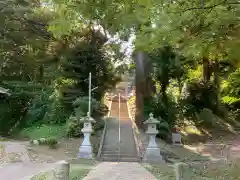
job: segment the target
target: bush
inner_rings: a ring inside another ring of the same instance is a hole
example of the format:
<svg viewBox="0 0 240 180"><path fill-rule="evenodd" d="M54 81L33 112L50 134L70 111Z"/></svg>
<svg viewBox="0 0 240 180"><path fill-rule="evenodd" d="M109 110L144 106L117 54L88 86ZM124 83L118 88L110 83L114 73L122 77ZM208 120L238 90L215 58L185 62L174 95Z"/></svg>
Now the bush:
<svg viewBox="0 0 240 180"><path fill-rule="evenodd" d="M53 138L41 138L37 140L32 140L31 143L37 145L35 144L41 145L45 145L49 146L49 148L53 149L57 148L58 142L56 138L52 137Z"/></svg>
<svg viewBox="0 0 240 180"><path fill-rule="evenodd" d="M171 128L174 124L176 119L177 111L177 105L173 98L169 95L167 95L167 101L163 101L163 97L162 95L158 95L154 98L150 98L152 99L145 100L144 109L144 114L147 115L152 112L154 115L156 117L164 119L169 125Z"/></svg>
<svg viewBox="0 0 240 180"><path fill-rule="evenodd" d="M89 101L88 97L78 97L74 103L75 109L75 113L77 117L77 118L81 119L79 118L86 116L88 111L88 105ZM94 99L92 99L91 106L91 115L93 118L97 118L102 117L108 113L108 107L106 105L102 104Z"/></svg>
<svg viewBox="0 0 240 180"><path fill-rule="evenodd" d="M83 128L83 123L85 123L81 121L82 118L87 116L88 108L88 97L80 97L74 102L75 110L75 115L70 116L67 122L67 135L70 137L81 137L82 135L81 129ZM91 115L94 119L96 122L93 126L94 131L97 131L103 128L104 128L104 122L102 119L103 116L107 114L108 110L108 107L105 105L100 103L94 99L92 99L92 110Z"/></svg>
<svg viewBox="0 0 240 180"><path fill-rule="evenodd" d="M40 124L44 123L44 121L43 119L46 113L47 113L48 107L52 102L50 98L52 91L46 90L45 90L38 96L33 98L31 102L29 103L29 107L26 115L24 119L26 122L26 126L29 127L37 123Z"/></svg>
<svg viewBox="0 0 240 180"><path fill-rule="evenodd" d="M49 140L48 138L46 143L49 147L49 148L53 149L57 148L58 141L56 140L58 139L53 138L49 138Z"/></svg>
<svg viewBox="0 0 240 180"><path fill-rule="evenodd" d="M201 112L196 114L198 122L197 120L196 124L197 122L200 125L204 125L208 127L213 127L214 125L215 123L216 125L217 119L218 117L214 114L213 113L210 109L204 108L205 109L201 110Z"/></svg>
<svg viewBox="0 0 240 180"><path fill-rule="evenodd" d="M94 131L98 131L104 129L105 124L104 120L100 119L98 120L97 120L93 127L94 129Z"/></svg>
<svg viewBox="0 0 240 180"><path fill-rule="evenodd" d="M214 112L218 112L217 105L216 107L217 101L217 92L216 88L212 82L207 82L194 80L188 84L187 90L189 95L181 100L181 103L185 109L185 111L189 114L195 115L193 114L196 112L200 112L202 109L207 108L213 111Z"/></svg>
<svg viewBox="0 0 240 180"><path fill-rule="evenodd" d="M67 121L67 136L70 137L81 137L83 135L81 131L81 130L83 127L83 122L82 122L75 117L76 116L70 116L68 120Z"/></svg>
<svg viewBox="0 0 240 180"><path fill-rule="evenodd" d="M2 100L0 100L0 115L1 113L0 122L0 134L4 135L8 135L12 132L10 131L24 125L25 124L24 117L27 112L28 108L28 104L30 97L25 94L13 94L9 97L7 97Z"/></svg>
<svg viewBox="0 0 240 180"><path fill-rule="evenodd" d="M106 116L109 110L107 106L104 104L98 104L94 107L93 108L93 112L92 116L95 117L101 117Z"/></svg>
<svg viewBox="0 0 240 180"><path fill-rule="evenodd" d="M169 122L163 121L162 120L158 126L159 133L158 133L157 137L158 137L166 141L168 141L170 136L171 131L170 129L170 125L167 123Z"/></svg>

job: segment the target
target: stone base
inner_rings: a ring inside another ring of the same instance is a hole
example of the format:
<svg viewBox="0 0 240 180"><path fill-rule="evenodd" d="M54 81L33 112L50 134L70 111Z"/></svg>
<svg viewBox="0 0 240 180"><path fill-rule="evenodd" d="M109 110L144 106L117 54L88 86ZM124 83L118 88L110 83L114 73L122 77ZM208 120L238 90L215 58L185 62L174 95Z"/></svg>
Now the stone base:
<svg viewBox="0 0 240 180"><path fill-rule="evenodd" d="M143 158L143 162L148 163L163 163L165 162L163 158L160 153L160 149L158 148L147 148L145 154Z"/></svg>
<svg viewBox="0 0 240 180"><path fill-rule="evenodd" d="M92 147L90 146L80 146L79 151L78 158L89 159L93 159L94 155L93 157Z"/></svg>
<svg viewBox="0 0 240 180"><path fill-rule="evenodd" d="M172 143L172 145L177 146L183 146L183 144L181 143Z"/></svg>

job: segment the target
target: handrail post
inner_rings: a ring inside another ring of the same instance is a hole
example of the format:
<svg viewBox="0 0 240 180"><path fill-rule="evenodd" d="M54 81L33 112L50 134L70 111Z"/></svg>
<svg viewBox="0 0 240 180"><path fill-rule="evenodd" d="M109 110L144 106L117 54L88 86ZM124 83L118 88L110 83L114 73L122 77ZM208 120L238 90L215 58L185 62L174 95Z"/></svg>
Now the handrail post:
<svg viewBox="0 0 240 180"><path fill-rule="evenodd" d="M118 158L118 162L120 162L120 146L121 136L120 138L121 134L120 129L121 131L120 126L120 92L119 94L119 112L118 116L119 122L119 136L118 134L119 139L118 137L119 145Z"/></svg>

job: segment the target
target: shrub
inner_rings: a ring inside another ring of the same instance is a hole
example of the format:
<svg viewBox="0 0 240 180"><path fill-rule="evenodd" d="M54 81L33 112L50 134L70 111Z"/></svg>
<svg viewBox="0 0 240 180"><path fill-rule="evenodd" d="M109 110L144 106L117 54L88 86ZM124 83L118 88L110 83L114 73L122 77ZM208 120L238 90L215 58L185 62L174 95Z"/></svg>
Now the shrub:
<svg viewBox="0 0 240 180"><path fill-rule="evenodd" d="M47 139L47 140L46 144L50 147L49 148L53 149L57 148L57 146L58 142L56 138L51 138Z"/></svg>
<svg viewBox="0 0 240 180"><path fill-rule="evenodd" d="M41 138L37 140L33 140L29 142L32 144L37 145L45 145L49 146L49 148L53 149L57 148L58 142L56 138L52 137L50 138Z"/></svg>
<svg viewBox="0 0 240 180"><path fill-rule="evenodd" d="M104 104L96 104L94 108L93 106L93 112L92 116L95 117L102 117L106 115L107 115L108 111L109 111L108 107Z"/></svg>
<svg viewBox="0 0 240 180"><path fill-rule="evenodd" d="M23 94L13 94L10 96L2 100L0 100L0 115L1 113L0 122L0 134L4 135L8 135L10 134L12 129L15 128L17 128L23 124L25 124L24 117L27 112L28 108L28 102L31 97L28 96L28 95L21 93Z"/></svg>
<svg viewBox="0 0 240 180"><path fill-rule="evenodd" d="M68 120L67 121L67 136L70 137L81 137L83 135L81 131L81 130L83 127L83 122L82 122L79 120L78 120L76 116L70 116Z"/></svg>
<svg viewBox="0 0 240 180"><path fill-rule="evenodd" d="M205 108L201 110L200 113L198 113L196 114L198 122L197 120L196 124L197 123L200 125L204 125L208 127L212 127L217 121L217 116L214 114L213 113L210 109Z"/></svg>
<svg viewBox="0 0 240 180"><path fill-rule="evenodd" d="M158 137L166 141L169 140L170 134L171 132L169 123L165 121L161 121L159 125L158 126L159 133L158 133L157 137Z"/></svg>
<svg viewBox="0 0 240 180"><path fill-rule="evenodd" d="M75 110L75 115L70 116L67 122L67 135L70 137L81 137L82 135L81 128L82 130L84 121L83 123L81 120L83 117L87 116L88 108L88 97L80 97L74 102ZM105 105L100 103L94 99L92 99L91 116L94 118L96 122L93 126L94 131L97 131L103 128L104 126L104 122L102 119L103 116L107 114L108 110L108 107Z"/></svg>
<svg viewBox="0 0 240 180"><path fill-rule="evenodd" d="M94 131L98 131L103 129L105 125L105 124L104 120L100 119L98 120L97 120L93 127L94 129Z"/></svg>
<svg viewBox="0 0 240 180"><path fill-rule="evenodd" d="M88 105L89 101L88 97L78 97L74 103L75 109L75 113L77 117L77 118L81 119L80 118L87 115L88 109ZM91 114L93 118L103 117L103 116L107 114L108 110L108 107L106 105L102 104L94 99L92 99L91 106Z"/></svg>
<svg viewBox="0 0 240 180"><path fill-rule="evenodd" d="M201 81L194 80L188 84L187 90L189 95L181 100L181 103L187 112L188 113L193 114L196 112L200 112L202 109L207 108L213 111L213 112L217 112L218 110L216 105L217 103L217 92L216 88L212 82L206 82L201 80Z"/></svg>
<svg viewBox="0 0 240 180"><path fill-rule="evenodd" d="M169 95L167 95L167 101L163 101L163 97L162 95L158 95L154 98L148 99L149 100L145 101L144 107L144 111L145 115L147 115L152 112L153 113L155 117L160 117L169 124L170 127L174 125L176 119L177 111L177 105L173 98Z"/></svg>

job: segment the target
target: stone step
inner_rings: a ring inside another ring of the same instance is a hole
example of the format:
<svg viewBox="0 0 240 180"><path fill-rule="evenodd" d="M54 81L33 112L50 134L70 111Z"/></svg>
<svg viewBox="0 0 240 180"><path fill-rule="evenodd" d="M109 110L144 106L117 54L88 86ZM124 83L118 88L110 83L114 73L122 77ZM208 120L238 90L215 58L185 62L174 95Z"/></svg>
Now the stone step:
<svg viewBox="0 0 240 180"><path fill-rule="evenodd" d="M102 150L102 152L118 152L119 150L119 148L107 148L103 147Z"/></svg>
<svg viewBox="0 0 240 180"><path fill-rule="evenodd" d="M122 150L124 149L121 150L120 148L120 155L121 154L132 155L136 155L137 152L135 151L130 151L126 149ZM108 150L102 149L101 153L104 154L118 154L119 152L118 150Z"/></svg>
<svg viewBox="0 0 240 180"><path fill-rule="evenodd" d="M122 157L137 157L137 155L135 154L125 154L121 153L119 156ZM106 157L113 156L118 156L118 155L118 153L102 153L101 156L108 156Z"/></svg>
<svg viewBox="0 0 240 180"><path fill-rule="evenodd" d="M133 157L122 157L118 158L118 156L109 157L103 156L105 157L101 157L101 161L112 162L119 162L117 161L122 162L138 162L141 160L139 158Z"/></svg>
<svg viewBox="0 0 240 180"><path fill-rule="evenodd" d="M108 151L102 150L102 152L100 153L105 154L118 154L118 151Z"/></svg>

